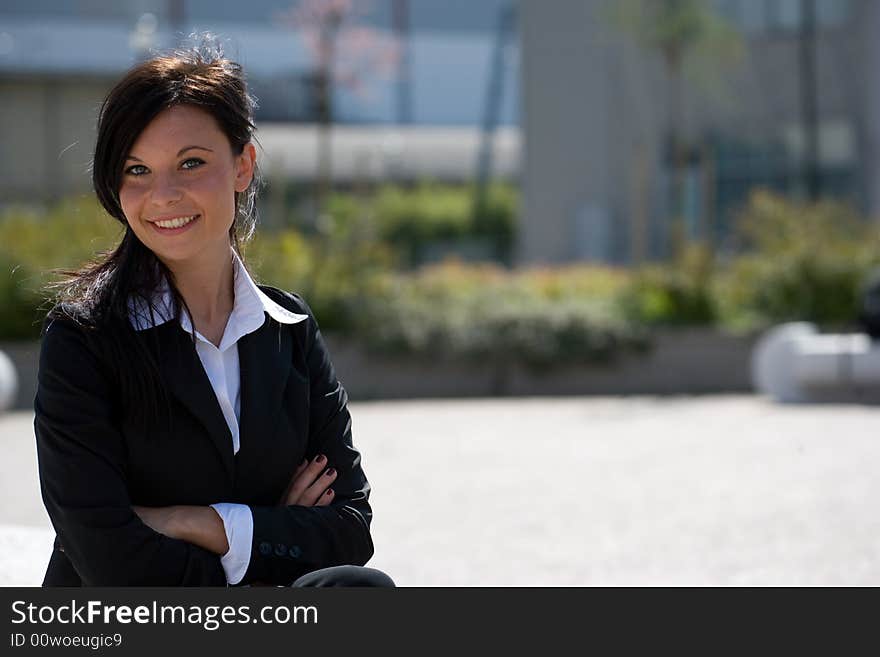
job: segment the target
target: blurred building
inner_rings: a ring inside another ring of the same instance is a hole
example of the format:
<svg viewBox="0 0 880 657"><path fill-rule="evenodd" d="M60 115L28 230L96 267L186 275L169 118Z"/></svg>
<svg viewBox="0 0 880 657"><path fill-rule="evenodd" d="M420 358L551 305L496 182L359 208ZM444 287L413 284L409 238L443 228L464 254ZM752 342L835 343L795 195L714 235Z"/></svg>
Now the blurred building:
<svg viewBox="0 0 880 657"><path fill-rule="evenodd" d="M759 184L796 197L831 196L847 199L871 215L880 215L880 6L875 0L712 0L707 5L720 25L727 25L738 43L716 44L739 56L712 58L712 39L683 63L679 95L661 50L649 42L650 28L631 16L629 26L614 15L614 5L639 9L638 2L604 2L523 0L520 4L524 208L520 239L520 260L531 263L588 260L630 262L670 255L674 236L669 217L678 213L684 238L708 240L721 248L731 245L731 218L752 188ZM677 161L669 144L674 117L682 146ZM687 4L644 0L641 12ZM679 172L682 194L672 197L675 170Z"/></svg>
<svg viewBox="0 0 880 657"><path fill-rule="evenodd" d="M190 32L218 34L228 55L243 63L259 105L256 116L268 176L302 180L315 176L315 104L311 58L300 37L280 20L280 13L296 4L291 0L133 0L3 0L0 11L0 200L52 199L89 189L88 169L99 103L112 84L128 67L152 51L178 46ZM396 73L365 76L359 89L338 85L335 95L334 177L342 184L362 180L435 178L441 180L467 180L476 175L484 125L495 135L488 149L493 176L514 177L519 165L517 42L508 25L501 35L499 21L511 0L376 0L354 4L368 9L356 21L405 43Z"/></svg>
<svg viewBox="0 0 880 657"><path fill-rule="evenodd" d="M524 264L579 260L626 263L669 256L676 235L670 217L680 217L678 237L711 241L721 249L731 247L732 216L754 186L770 187L793 196L835 196L852 201L866 213L880 216L880 84L874 72L880 62L880 3L873 0L706 0L711 11L736 37L738 57L714 57L712 45L685 58L678 87L661 50L614 17L615 7L671 7L687 2L673 0L374 0L360 21L406 44L394 75L366 80L360 92L340 85L335 95L334 177L340 184L429 178L461 182L477 176L519 179L524 193L517 255ZM270 180L305 181L316 176L316 113L311 58L301 39L278 20L292 0L69 0L3 0L0 11L0 201L56 198L89 189L88 169L99 102L118 75L152 49L170 48L191 32L210 31L222 36L228 54L244 64L259 105L257 116L264 168Z"/></svg>

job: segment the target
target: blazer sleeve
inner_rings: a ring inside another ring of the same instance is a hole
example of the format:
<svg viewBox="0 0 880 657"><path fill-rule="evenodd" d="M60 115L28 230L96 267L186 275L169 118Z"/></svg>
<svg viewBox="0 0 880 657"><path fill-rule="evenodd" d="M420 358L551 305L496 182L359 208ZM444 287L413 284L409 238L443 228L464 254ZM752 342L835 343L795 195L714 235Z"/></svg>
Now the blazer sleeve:
<svg viewBox="0 0 880 657"><path fill-rule="evenodd" d="M352 443L352 422L347 406L347 393L337 378L327 349L313 314L305 302L294 295L288 295L294 299L292 310L308 315L305 343L310 384L309 434L306 455L310 459L319 454L327 455L328 465L339 471L332 487L335 493L333 503L322 507L308 507L296 505L267 507L251 506L254 527L250 565L240 585L260 581L268 584L287 585L303 574L321 568L344 564L363 565L371 558L374 550L369 528L372 516L371 508L368 502L370 487L361 465L361 455Z"/></svg>
<svg viewBox="0 0 880 657"><path fill-rule="evenodd" d="M42 341L35 408L35 430L42 497L63 549L85 585L106 586L132 585L151 586L226 586L226 580L219 556L192 544L160 534L144 524L131 508L126 476L126 450L113 403L114 389L104 368L92 333L65 319L56 319L48 323Z"/></svg>

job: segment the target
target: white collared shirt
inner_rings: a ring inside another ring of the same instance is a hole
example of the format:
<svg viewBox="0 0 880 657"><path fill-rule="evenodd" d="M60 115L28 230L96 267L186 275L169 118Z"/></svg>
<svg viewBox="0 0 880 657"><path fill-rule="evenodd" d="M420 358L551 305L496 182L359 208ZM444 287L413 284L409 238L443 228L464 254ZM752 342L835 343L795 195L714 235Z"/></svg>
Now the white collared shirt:
<svg viewBox="0 0 880 657"><path fill-rule="evenodd" d="M276 303L258 288L236 253L232 252L234 260L234 304L219 345L215 345L196 330L196 351L208 377L232 437L233 451L236 455L240 447L240 374L237 342L244 336L260 328L266 320L265 314L282 324L293 324L307 319L306 315L294 313ZM220 558L229 584L236 584L242 579L249 565L253 532L253 517L248 505L229 503L217 503L211 505L222 519L229 547L228 552ZM163 281L163 285L155 294L153 318L142 300L129 300L129 318L135 329L139 331L163 324L173 318L173 303L167 281ZM180 314L180 327L188 333L193 330L189 314L182 308Z"/></svg>

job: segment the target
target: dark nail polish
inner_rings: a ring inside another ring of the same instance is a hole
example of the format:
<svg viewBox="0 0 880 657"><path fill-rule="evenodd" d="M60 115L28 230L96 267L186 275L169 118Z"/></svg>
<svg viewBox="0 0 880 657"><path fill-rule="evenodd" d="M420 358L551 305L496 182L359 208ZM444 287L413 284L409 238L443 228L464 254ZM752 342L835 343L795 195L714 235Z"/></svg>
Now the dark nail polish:
<svg viewBox="0 0 880 657"><path fill-rule="evenodd" d="M325 494L329 496L333 494L333 490L332 489L328 489Z"/></svg>
<svg viewBox="0 0 880 657"><path fill-rule="evenodd" d="M326 471L326 475L328 476L332 476L335 474L335 470L334 468L330 468Z"/></svg>
<svg viewBox="0 0 880 657"><path fill-rule="evenodd" d="M324 455L318 455L315 460L316 463L322 463L325 459Z"/></svg>

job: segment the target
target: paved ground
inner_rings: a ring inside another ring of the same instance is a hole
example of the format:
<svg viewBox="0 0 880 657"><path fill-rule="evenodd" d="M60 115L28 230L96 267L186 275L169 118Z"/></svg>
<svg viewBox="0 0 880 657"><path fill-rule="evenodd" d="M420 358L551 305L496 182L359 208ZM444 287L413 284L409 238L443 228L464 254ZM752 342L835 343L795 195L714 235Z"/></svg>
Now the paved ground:
<svg viewBox="0 0 880 657"><path fill-rule="evenodd" d="M400 585L726 585L757 584L880 585L880 406L779 406L752 396L695 398L592 398L391 402L352 405L355 435L373 490L375 556L370 565L387 570ZM30 413L0 415L0 584L39 584L52 535L39 499Z"/></svg>

